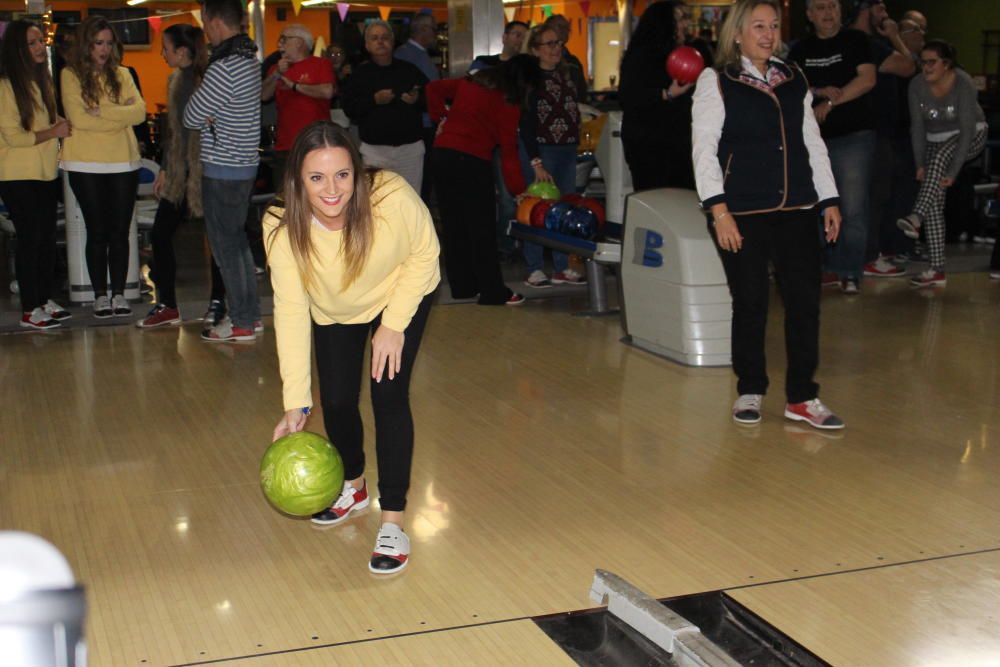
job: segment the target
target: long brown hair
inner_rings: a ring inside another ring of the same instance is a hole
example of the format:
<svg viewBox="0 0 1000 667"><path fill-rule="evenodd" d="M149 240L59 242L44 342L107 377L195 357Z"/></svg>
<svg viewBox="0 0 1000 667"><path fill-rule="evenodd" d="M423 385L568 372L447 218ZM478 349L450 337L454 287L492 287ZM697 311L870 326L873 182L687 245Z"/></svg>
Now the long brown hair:
<svg viewBox="0 0 1000 667"><path fill-rule="evenodd" d="M193 72L196 82L200 83L207 69L209 56L204 34L201 28L189 24L179 23L170 26L163 31L163 37L169 38L175 49L186 48L192 61Z"/></svg>
<svg viewBox="0 0 1000 667"><path fill-rule="evenodd" d="M41 32L39 25L29 21L19 20L10 23L7 27L0 49L0 77L7 79L10 83L18 110L21 126L26 131L31 131L36 110L47 112L49 124L56 123L56 106L53 82L46 63L35 63L28 49L28 33L33 27ZM39 92L43 108L39 108L32 84L36 85Z"/></svg>
<svg viewBox="0 0 1000 667"><path fill-rule="evenodd" d="M308 287L311 281L312 261L315 250L311 242L312 211L302 177L303 164L307 155L316 150L328 148L344 148L349 153L354 175L354 190L345 210L346 223L343 232L342 252L344 267L342 288L347 289L359 276L367 260L374 237L374 220L372 212L377 203L374 199L376 170L366 169L358 149L346 131L330 121L315 121L299 133L289 153L283 186L284 213L278 226L270 236L268 242L273 243L277 234L282 228L286 228L291 248L304 283Z"/></svg>
<svg viewBox="0 0 1000 667"><path fill-rule="evenodd" d="M737 40L755 8L761 5L770 6L775 12L780 22L782 14L777 0L737 0L730 9L720 30L715 63L716 69L722 70L731 65L740 66L741 53ZM781 41L779 37L774 46L773 53L778 53L781 49Z"/></svg>
<svg viewBox="0 0 1000 667"><path fill-rule="evenodd" d="M89 106L99 106L102 91L112 102L121 103L121 86L117 73L120 62L117 46L119 40L112 26L103 16L90 16L77 29L75 46L69 65L80 81L83 100ZM113 44L109 57L104 66L99 69L94 65L91 54L93 44L98 34L104 30L109 30L112 36Z"/></svg>

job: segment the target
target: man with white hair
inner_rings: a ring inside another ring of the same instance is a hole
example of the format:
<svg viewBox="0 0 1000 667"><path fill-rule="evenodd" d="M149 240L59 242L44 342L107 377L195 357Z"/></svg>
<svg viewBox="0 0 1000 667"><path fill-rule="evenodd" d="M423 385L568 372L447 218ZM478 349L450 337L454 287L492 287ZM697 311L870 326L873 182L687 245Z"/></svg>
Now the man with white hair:
<svg viewBox="0 0 1000 667"><path fill-rule="evenodd" d="M430 57L429 50L437 41L437 23L432 14L423 10L410 20L410 37L408 42L398 47L394 54L395 58L412 63L427 77L428 81L440 80L440 72ZM432 180L428 173L430 166L430 155L436 133L436 127L431 121L427 111L422 113L423 137L425 152L423 169L424 173L421 195L425 202L429 202Z"/></svg>
<svg viewBox="0 0 1000 667"><path fill-rule="evenodd" d="M421 192L425 146L423 141L422 106L423 90L428 78L413 64L393 57L394 36L391 27L385 21L375 20L366 25L364 33L364 45L371 59L357 66L345 84L341 97L344 112L358 126L361 142L360 151L367 166L389 169L401 175L417 193Z"/></svg>
<svg viewBox="0 0 1000 667"><path fill-rule="evenodd" d="M336 90L336 80L330 60L312 55L314 43L313 35L305 26L298 24L288 24L282 31L277 43L282 56L269 71L262 85L261 100L267 101L274 97L277 109L277 126L274 161L272 165L272 172L276 187L280 190L283 179L285 162L296 137L302 129L314 121L330 119L330 102Z"/></svg>

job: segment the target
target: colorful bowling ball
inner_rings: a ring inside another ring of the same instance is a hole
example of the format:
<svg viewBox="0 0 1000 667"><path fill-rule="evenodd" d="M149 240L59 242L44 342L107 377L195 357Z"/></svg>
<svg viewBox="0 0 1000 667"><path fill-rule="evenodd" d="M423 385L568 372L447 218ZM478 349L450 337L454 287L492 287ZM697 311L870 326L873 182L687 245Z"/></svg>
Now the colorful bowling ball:
<svg viewBox="0 0 1000 667"><path fill-rule="evenodd" d="M597 218L598 225L597 229L599 230L603 229L606 221L606 214L604 206L596 199L588 197L584 197L576 203L577 205L588 209L594 213Z"/></svg>
<svg viewBox="0 0 1000 667"><path fill-rule="evenodd" d="M527 225L531 223L531 213L535 205L541 201L541 198L536 196L524 196L517 207L516 218L519 223Z"/></svg>
<svg viewBox="0 0 1000 667"><path fill-rule="evenodd" d="M689 46L679 46L669 54L666 63L666 69L669 77L682 85L696 81L705 66L704 58L698 50Z"/></svg>
<svg viewBox="0 0 1000 667"><path fill-rule="evenodd" d="M272 505L284 513L295 516L308 516L329 507L342 489L345 471L341 457L335 448L324 437L306 431L287 435L272 443L265 453L260 465L260 479L263 492Z"/></svg>
<svg viewBox="0 0 1000 667"><path fill-rule="evenodd" d="M530 216L530 223L532 227L541 228L545 228L545 217L549 209L553 206L554 202L550 200L541 200L533 206Z"/></svg>
<svg viewBox="0 0 1000 667"><path fill-rule="evenodd" d="M544 218L544 228L550 231L562 232L563 219L566 214L573 210L574 206L567 202L556 202L547 211Z"/></svg>
<svg viewBox="0 0 1000 667"><path fill-rule="evenodd" d="M536 181L527 188L527 193L531 195L539 197L543 199L557 200L560 196L560 191L553 183L545 181Z"/></svg>
<svg viewBox="0 0 1000 667"><path fill-rule="evenodd" d="M562 230L565 234L585 239L592 239L596 235L598 228L598 222L597 217L594 212L587 208L578 205L564 215L562 221Z"/></svg>

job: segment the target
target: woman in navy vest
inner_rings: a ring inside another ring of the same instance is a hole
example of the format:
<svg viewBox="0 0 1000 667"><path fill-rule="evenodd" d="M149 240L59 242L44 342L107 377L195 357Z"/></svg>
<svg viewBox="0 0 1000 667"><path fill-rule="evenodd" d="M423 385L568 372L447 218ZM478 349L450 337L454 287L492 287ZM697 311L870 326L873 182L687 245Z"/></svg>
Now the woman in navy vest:
<svg viewBox="0 0 1000 667"><path fill-rule="evenodd" d="M784 304L787 361L785 417L825 429L841 429L845 424L818 399L818 385L812 380L818 363L821 252L820 215L827 241L836 241L840 228L839 200L827 153L813 113L808 83L799 68L773 56L780 46L779 8L776 0L737 0L721 28L716 69L706 69L698 79L693 106L693 157L697 189L704 208L710 215L709 229L720 253L733 301L732 358L739 396L733 407L733 420L744 425L760 422L762 401L768 386L764 350L769 291L768 266L772 260Z"/></svg>

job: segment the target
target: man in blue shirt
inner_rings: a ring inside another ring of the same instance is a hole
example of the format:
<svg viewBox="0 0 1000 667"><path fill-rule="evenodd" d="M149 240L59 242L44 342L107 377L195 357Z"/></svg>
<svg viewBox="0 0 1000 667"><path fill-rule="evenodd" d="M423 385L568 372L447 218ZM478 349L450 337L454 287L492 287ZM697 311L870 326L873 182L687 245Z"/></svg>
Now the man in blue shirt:
<svg viewBox="0 0 1000 667"><path fill-rule="evenodd" d="M394 58L412 63L426 76L428 81L440 80L440 72L428 53L429 49L437 43L437 25L432 13L420 12L410 20L410 39L394 51ZM424 111L422 120L424 129L423 137L425 149L421 196L425 202L429 201L432 179L429 175L431 150L436 132L436 128L431 121L428 114Z"/></svg>

